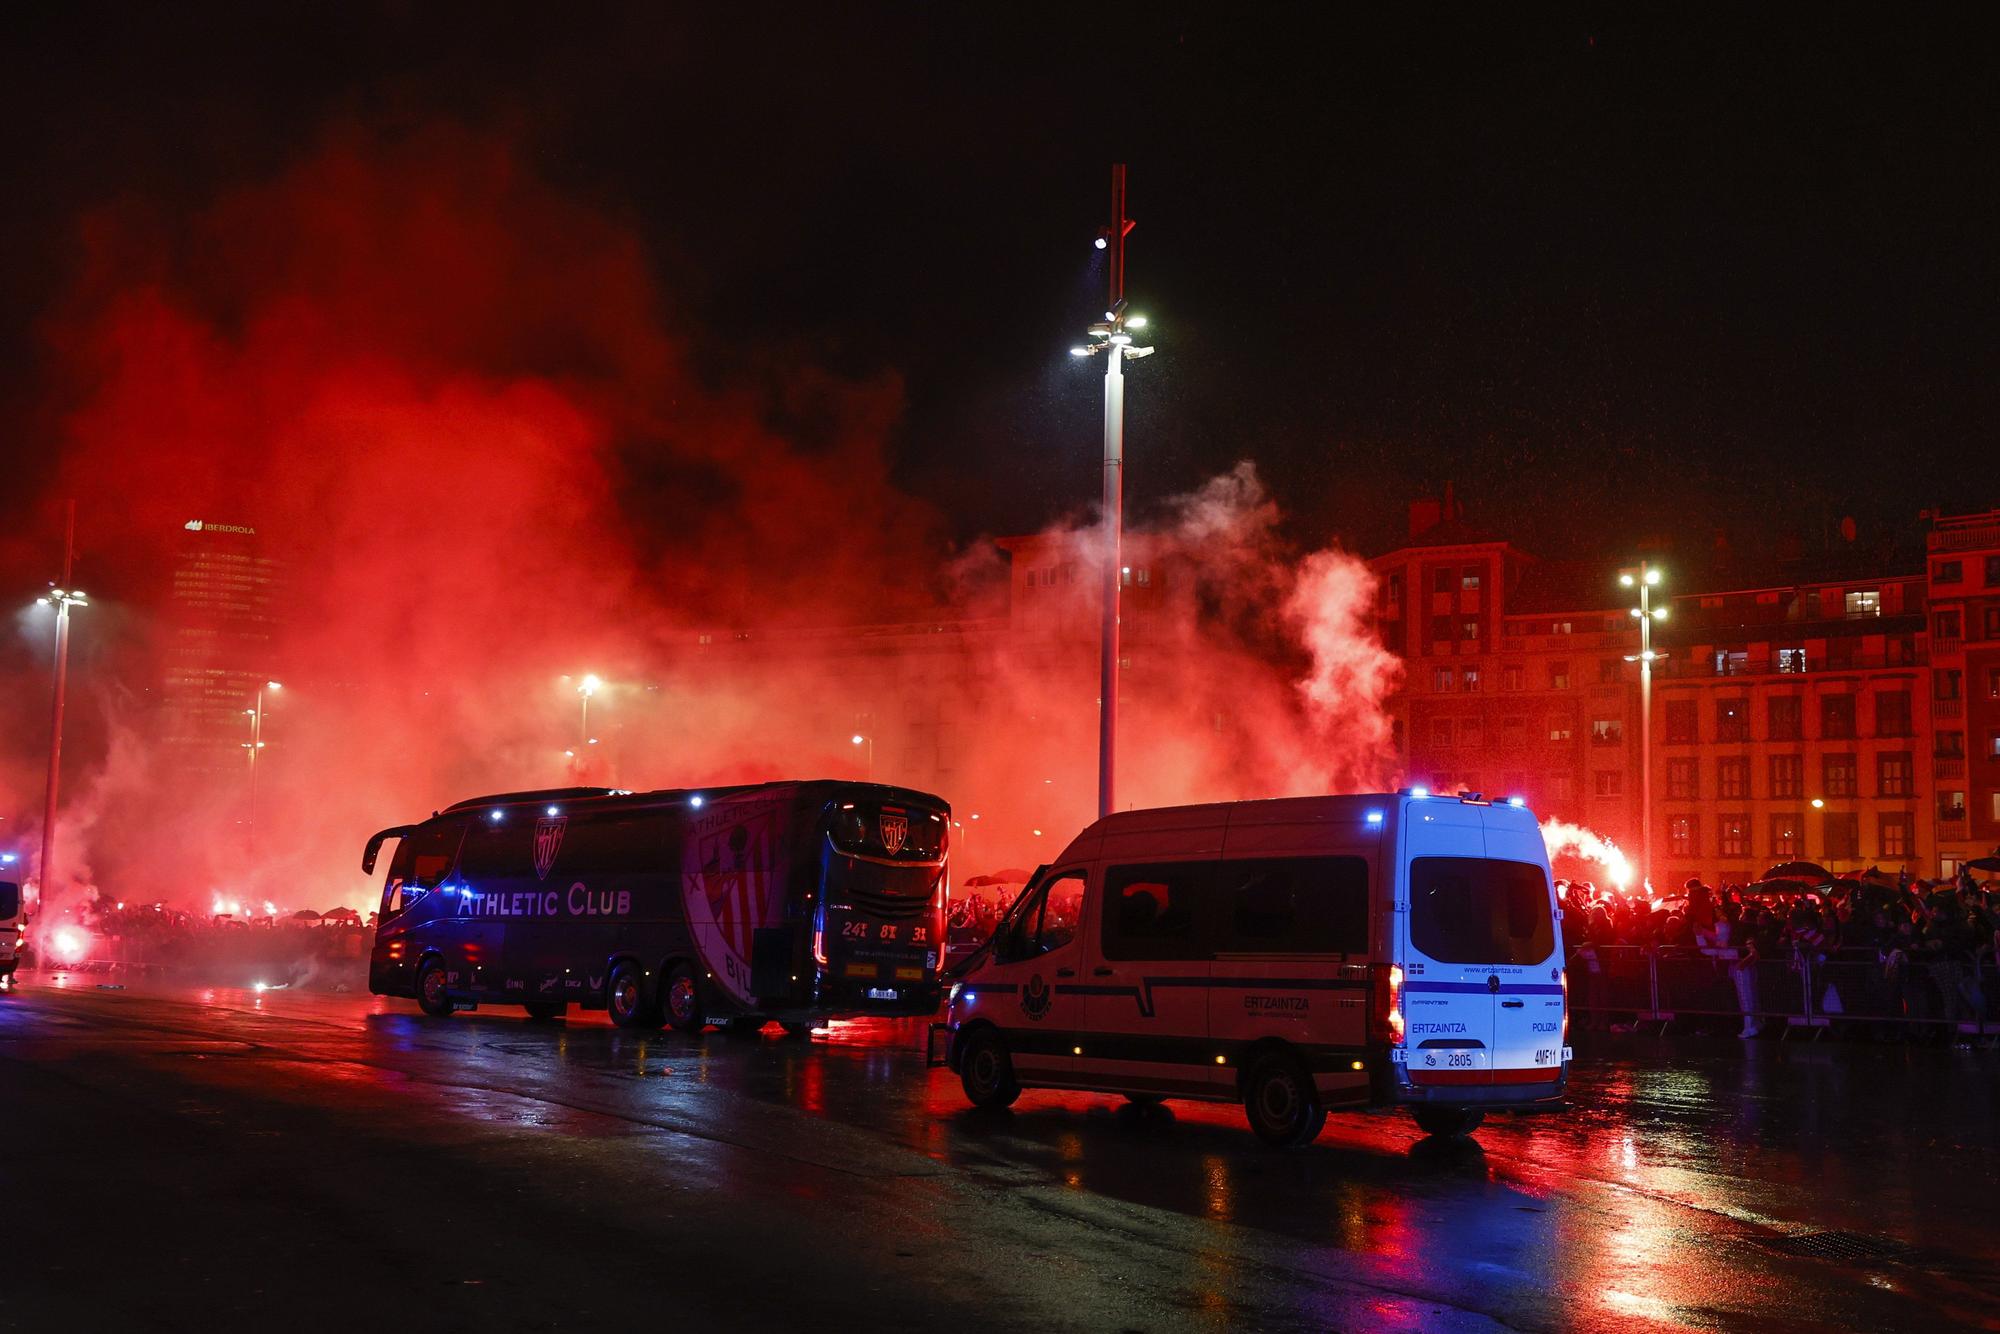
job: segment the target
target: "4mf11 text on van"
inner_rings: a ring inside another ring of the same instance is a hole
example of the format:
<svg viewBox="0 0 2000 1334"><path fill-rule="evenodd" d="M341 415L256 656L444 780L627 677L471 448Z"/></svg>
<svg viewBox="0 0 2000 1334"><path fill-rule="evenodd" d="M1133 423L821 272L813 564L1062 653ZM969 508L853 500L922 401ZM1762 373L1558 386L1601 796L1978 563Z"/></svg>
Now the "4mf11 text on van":
<svg viewBox="0 0 2000 1334"><path fill-rule="evenodd" d="M1426 796L1419 789L1404 793L1242 802L1116 813L1090 826L1031 880L985 945L953 973L947 1021L932 1029L930 1061L952 1066L975 1105L1008 1106L1024 1087L1096 1090L1148 1103L1170 1098L1241 1101L1256 1134L1275 1145L1302 1145L1317 1136L1329 1108L1408 1105L1429 1134L1466 1133L1490 1109L1553 1103L1563 1095L1569 1053L1559 915L1538 824L1526 808L1469 797Z"/></svg>

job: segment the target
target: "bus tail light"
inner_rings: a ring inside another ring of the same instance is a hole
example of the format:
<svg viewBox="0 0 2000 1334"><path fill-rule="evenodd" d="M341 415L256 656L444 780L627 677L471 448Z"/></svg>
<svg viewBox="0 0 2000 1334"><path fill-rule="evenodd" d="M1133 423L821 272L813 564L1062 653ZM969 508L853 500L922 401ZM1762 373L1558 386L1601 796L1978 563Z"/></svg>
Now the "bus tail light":
<svg viewBox="0 0 2000 1334"><path fill-rule="evenodd" d="M1401 1003L1404 974L1400 966L1395 964L1383 965L1374 966L1374 995L1372 1037L1375 1042L1394 1047L1404 1046L1406 1029Z"/></svg>
<svg viewBox="0 0 2000 1334"><path fill-rule="evenodd" d="M813 939L813 956L817 964L823 967L827 965L828 961L824 946L824 932L822 927L815 927Z"/></svg>
<svg viewBox="0 0 2000 1334"><path fill-rule="evenodd" d="M1558 971L1558 980L1561 987L1561 995L1563 1003L1561 1025L1561 1044L1565 1047L1569 1046L1568 1035L1570 1021L1569 1002L1569 992L1566 968Z"/></svg>

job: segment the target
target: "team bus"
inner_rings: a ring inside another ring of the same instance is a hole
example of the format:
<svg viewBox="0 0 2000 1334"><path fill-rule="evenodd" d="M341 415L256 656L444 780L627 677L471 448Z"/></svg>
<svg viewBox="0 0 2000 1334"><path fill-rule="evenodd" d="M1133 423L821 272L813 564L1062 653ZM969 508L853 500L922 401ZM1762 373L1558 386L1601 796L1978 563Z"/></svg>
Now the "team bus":
<svg viewBox="0 0 2000 1334"><path fill-rule="evenodd" d="M555 1018L570 1005L605 1010L623 1028L674 1027L691 1033L715 1023L749 1031L774 1018L796 1036L824 1018L842 1015L929 1015L938 1010L950 807L936 796L891 786L837 781L795 781L710 789L632 792L587 787L518 792L461 801L422 822L382 830L368 840L361 866L371 875L385 843L397 841L384 880L369 973L372 993L413 998L434 1017L488 1003L521 1005L532 1018Z"/></svg>
<svg viewBox="0 0 2000 1334"><path fill-rule="evenodd" d="M1417 787L1399 793L1230 803L1114 813L1085 829L1054 863L1039 869L979 952L951 971L947 1020L931 1029L931 1064L950 1064L974 1105L1009 1106L1026 1086L1107 1091L1144 1103L1170 1098L1241 1101L1259 1138L1284 1147L1312 1141L1331 1107L1408 1107L1430 1135L1469 1133L1490 1109L1528 1107L1560 1100L1570 1059L1560 916L1536 819L1514 800L1495 805L1476 795L1434 796Z"/></svg>

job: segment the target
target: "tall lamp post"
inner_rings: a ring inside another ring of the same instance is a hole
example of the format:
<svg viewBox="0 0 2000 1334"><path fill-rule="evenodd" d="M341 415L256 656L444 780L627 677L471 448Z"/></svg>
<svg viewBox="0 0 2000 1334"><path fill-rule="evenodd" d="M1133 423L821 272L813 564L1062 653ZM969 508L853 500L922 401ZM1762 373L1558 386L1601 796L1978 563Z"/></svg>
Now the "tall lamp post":
<svg viewBox="0 0 2000 1334"><path fill-rule="evenodd" d="M244 710L251 721L251 739L244 744L249 756L249 810L247 843L250 856L254 860L256 845L256 829L258 794L258 763L261 751L265 745L262 734L266 692L277 692L283 688L277 681L268 681L257 692L254 708Z"/></svg>
<svg viewBox="0 0 2000 1334"><path fill-rule="evenodd" d="M870 734L855 733L851 738L851 743L857 747L865 747L867 781L873 782L874 737Z"/></svg>
<svg viewBox="0 0 2000 1334"><path fill-rule="evenodd" d="M1639 663L1641 686L1641 871L1642 891L1649 887L1653 869L1653 824L1651 728L1652 663L1667 655L1653 651L1651 640L1653 623L1665 620L1669 612L1665 606L1653 607L1651 600L1652 590L1660 584L1662 572L1643 559L1639 566L1621 571L1619 584L1629 589L1636 589L1639 601L1629 612L1639 622L1640 652L1625 659Z"/></svg>
<svg viewBox="0 0 2000 1334"><path fill-rule="evenodd" d="M1100 757L1099 814L1108 815L1115 806L1115 766L1122 569L1122 456L1124 401L1122 362L1151 355L1153 347L1134 347L1130 330L1143 329L1147 322L1144 316L1128 314L1124 295L1125 239L1135 224L1125 216L1126 167L1117 163L1112 170L1112 220L1094 244L1109 254L1108 300L1104 320L1088 326L1092 343L1071 348L1071 355L1081 358L1105 353L1103 500L1104 546L1100 681Z"/></svg>
<svg viewBox="0 0 2000 1334"><path fill-rule="evenodd" d="M589 732L588 719L591 700L604 683L596 674L586 674L576 688L581 699L579 743L573 755L573 782L580 784L587 761L588 747L594 743Z"/></svg>
<svg viewBox="0 0 2000 1334"><path fill-rule="evenodd" d="M65 700L70 611L74 607L89 606L87 596L80 590L53 589L38 600L43 605L53 606L56 611L56 626L51 734L41 852L36 875L42 904L46 905L52 877ZM71 561L66 557L65 565L66 579Z"/></svg>

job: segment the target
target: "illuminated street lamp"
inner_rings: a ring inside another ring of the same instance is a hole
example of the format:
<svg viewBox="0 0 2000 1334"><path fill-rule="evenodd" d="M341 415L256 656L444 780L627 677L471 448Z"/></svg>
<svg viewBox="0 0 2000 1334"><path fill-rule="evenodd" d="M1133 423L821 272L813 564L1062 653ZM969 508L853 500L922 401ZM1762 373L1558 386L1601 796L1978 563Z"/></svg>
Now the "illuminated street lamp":
<svg viewBox="0 0 2000 1334"><path fill-rule="evenodd" d="M1113 165L1111 222L1096 240L1097 249L1109 251L1108 301L1103 321L1088 326L1091 343L1071 348L1071 355L1081 359L1105 353L1103 517L1104 526L1103 593L1100 676L1100 749L1099 816L1110 814L1115 804L1115 754L1119 663L1120 605L1122 585L1122 460L1124 401L1122 362L1151 355L1154 348L1134 346L1130 330L1144 329L1146 317L1127 313L1124 293L1125 239L1135 224L1125 216L1125 165Z"/></svg>
<svg viewBox="0 0 2000 1334"><path fill-rule="evenodd" d="M1653 623L1666 619L1668 612L1665 606L1653 607L1651 593L1661 582L1662 572L1643 559L1638 567L1620 571L1620 586L1638 591L1638 605L1630 609L1630 615L1639 622L1640 652L1625 658L1640 663L1641 689L1641 826L1641 887L1649 885L1653 871L1653 828L1651 728L1652 663L1666 655L1652 650L1651 639Z"/></svg>
<svg viewBox="0 0 2000 1334"><path fill-rule="evenodd" d="M250 741L243 743L249 757L249 808L247 838L248 851L254 860L258 793L258 761L265 744L261 736L266 692L277 692L283 688L277 681L268 681L257 691L254 707L243 711L251 720Z"/></svg>
<svg viewBox="0 0 2000 1334"><path fill-rule="evenodd" d="M873 782L873 771L874 739L872 735L856 733L851 737L851 743L857 747L865 747L867 772L868 781Z"/></svg>
<svg viewBox="0 0 2000 1334"><path fill-rule="evenodd" d="M37 881L44 906L51 886L60 772L60 760L64 713L70 610L75 607L87 607L89 603L85 592L52 587L49 593L38 599L38 604L55 608L56 616L52 722L41 855L37 870ZM66 582L70 560L66 557ZM73 535L73 508L70 521Z"/></svg>
<svg viewBox="0 0 2000 1334"><path fill-rule="evenodd" d="M573 760L573 781L580 782L584 764L580 756L587 754L588 747L595 744L595 739L590 736L588 720L591 699L603 686L603 681L596 674L586 674L577 686L577 692L580 697L580 719L579 744L575 751L568 752Z"/></svg>

